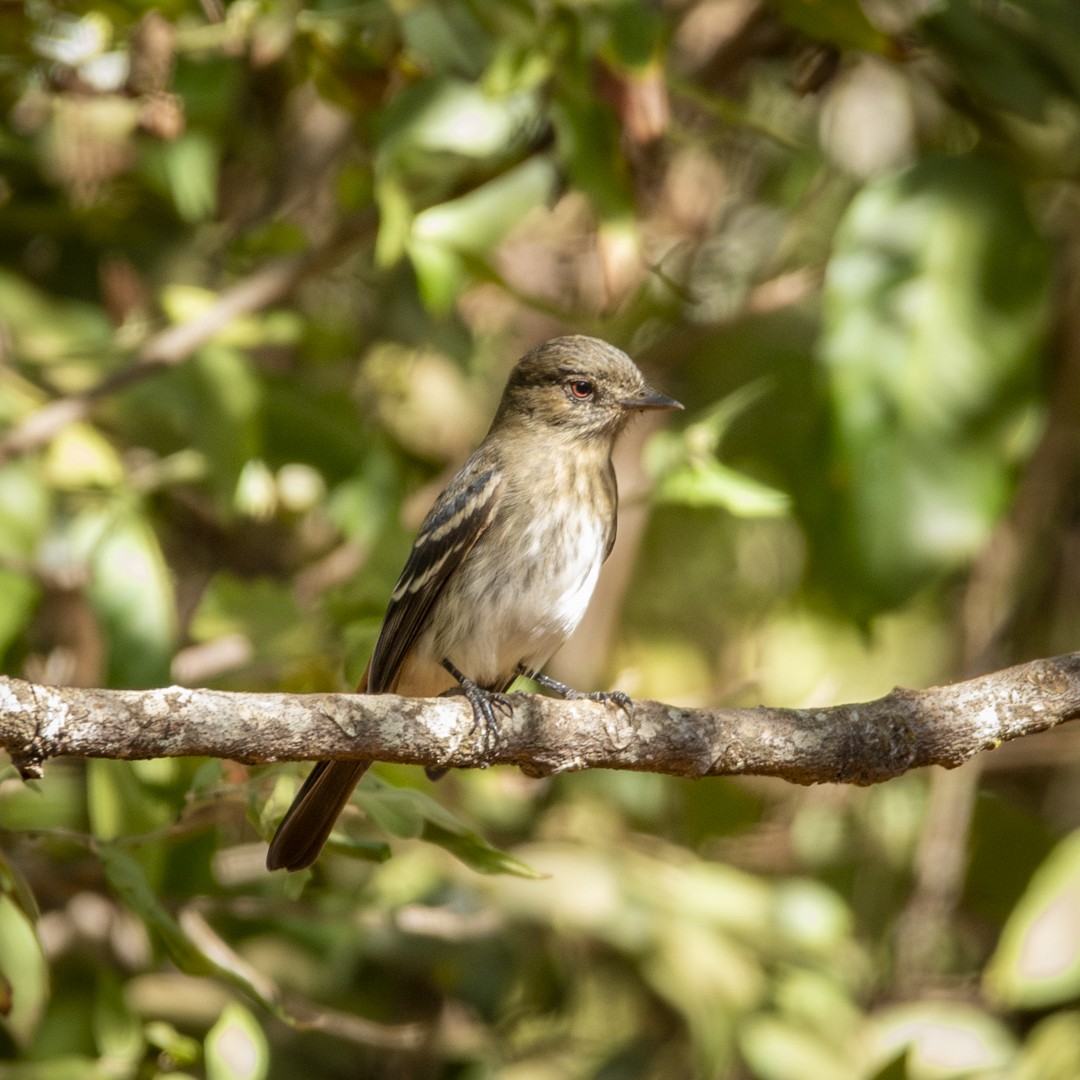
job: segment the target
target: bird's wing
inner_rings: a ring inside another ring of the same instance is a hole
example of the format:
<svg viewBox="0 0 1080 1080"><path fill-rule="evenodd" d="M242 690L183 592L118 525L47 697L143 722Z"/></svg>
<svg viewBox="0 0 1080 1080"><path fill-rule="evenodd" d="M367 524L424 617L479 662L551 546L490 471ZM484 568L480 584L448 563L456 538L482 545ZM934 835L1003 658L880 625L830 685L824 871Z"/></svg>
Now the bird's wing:
<svg viewBox="0 0 1080 1080"><path fill-rule="evenodd" d="M427 626L429 613L452 575L491 522L503 487L502 473L497 463L475 454L440 495L422 525L409 557L391 597L370 665L367 691L374 693L386 692L392 686L401 665Z"/></svg>

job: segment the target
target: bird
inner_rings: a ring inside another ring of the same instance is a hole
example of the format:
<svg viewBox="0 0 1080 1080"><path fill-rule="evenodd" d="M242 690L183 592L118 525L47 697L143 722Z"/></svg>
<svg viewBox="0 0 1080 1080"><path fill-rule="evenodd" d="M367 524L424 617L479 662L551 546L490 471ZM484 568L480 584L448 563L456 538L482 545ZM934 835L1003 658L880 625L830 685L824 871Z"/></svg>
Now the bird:
<svg viewBox="0 0 1080 1080"><path fill-rule="evenodd" d="M513 368L487 435L437 498L422 524L391 598L359 692L424 697L457 691L465 694L483 736L497 745L499 717L513 713L507 691L519 675L530 676L543 688L567 698L586 697L628 707L630 698L619 692L582 693L544 674L542 668L580 623L616 537L617 487L611 456L616 440L634 414L646 410L681 410L682 404L650 387L627 353L595 337L571 335L550 339L527 352ZM313 864L370 761L336 760L316 763L279 825L266 853L268 869L300 870Z"/></svg>

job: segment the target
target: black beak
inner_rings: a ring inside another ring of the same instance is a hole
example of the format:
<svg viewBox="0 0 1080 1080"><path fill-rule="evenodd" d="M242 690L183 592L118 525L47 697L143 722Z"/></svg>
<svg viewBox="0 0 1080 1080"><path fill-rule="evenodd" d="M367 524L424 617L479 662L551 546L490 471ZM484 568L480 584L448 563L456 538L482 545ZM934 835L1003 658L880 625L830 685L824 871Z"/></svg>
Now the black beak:
<svg viewBox="0 0 1080 1080"><path fill-rule="evenodd" d="M677 401L656 391L646 385L642 390L626 398L620 399L619 403L626 409L643 410L681 410L685 407Z"/></svg>

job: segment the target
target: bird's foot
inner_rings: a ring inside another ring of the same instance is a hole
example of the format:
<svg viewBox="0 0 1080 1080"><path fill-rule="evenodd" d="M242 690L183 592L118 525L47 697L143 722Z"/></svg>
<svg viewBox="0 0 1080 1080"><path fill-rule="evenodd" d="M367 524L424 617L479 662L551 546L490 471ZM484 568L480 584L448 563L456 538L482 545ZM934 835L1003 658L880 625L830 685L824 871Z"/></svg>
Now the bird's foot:
<svg viewBox="0 0 1080 1080"><path fill-rule="evenodd" d="M458 682L461 691L468 700L473 712L474 720L473 732L480 726L483 733L483 751L485 755L496 749L499 744L499 722L496 714L500 713L505 719L513 715L513 705L508 695L484 689L454 666L448 659L444 659L441 664Z"/></svg>
<svg viewBox="0 0 1080 1080"><path fill-rule="evenodd" d="M633 715L633 703L631 698L622 691L583 692L575 689L547 675L536 672L531 672L519 667L519 673L533 679L538 685L567 700L589 700L614 704L632 719Z"/></svg>

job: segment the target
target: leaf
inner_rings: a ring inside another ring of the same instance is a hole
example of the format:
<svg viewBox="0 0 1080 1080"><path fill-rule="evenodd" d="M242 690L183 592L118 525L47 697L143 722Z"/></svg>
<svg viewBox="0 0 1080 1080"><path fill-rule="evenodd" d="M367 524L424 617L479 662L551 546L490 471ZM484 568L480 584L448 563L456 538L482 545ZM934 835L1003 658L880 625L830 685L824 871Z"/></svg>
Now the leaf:
<svg viewBox="0 0 1080 1080"><path fill-rule="evenodd" d="M490 158L508 153L521 145L528 131L526 126L537 110L533 93L522 92L499 96L486 93L480 85L444 76L430 79L398 94L381 116L382 138L379 145L380 171L418 151L451 153L468 158Z"/></svg>
<svg viewBox="0 0 1080 1080"><path fill-rule="evenodd" d="M1 661L9 646L18 639L25 629L32 613L36 607L42 591L35 581L28 576L0 568L0 659Z"/></svg>
<svg viewBox="0 0 1080 1080"><path fill-rule="evenodd" d="M109 633L110 647L109 663L110 679L113 685L143 687L163 685L167 681L176 632L176 611L171 579L156 536L143 516L133 510L124 509L107 519L100 516L80 518L75 524L85 543L90 543L92 575L88 591L92 603Z"/></svg>
<svg viewBox="0 0 1080 1080"><path fill-rule="evenodd" d="M790 510L790 498L784 493L721 464L715 456L732 423L764 396L769 387L764 379L747 384L725 397L679 432L659 432L651 439L646 450L646 465L658 482L653 496L660 502L703 508L721 508L741 517L783 516Z"/></svg>
<svg viewBox="0 0 1080 1080"><path fill-rule="evenodd" d="M0 554L9 558L28 559L44 535L50 519L52 496L37 466L28 461L13 461L0 467Z"/></svg>
<svg viewBox="0 0 1080 1080"><path fill-rule="evenodd" d="M522 164L479 186L459 198L437 205L418 214L413 223L413 236L420 240L467 252L486 254L509 229L516 225L529 210L546 203L554 192L557 178L554 163L546 157L532 157Z"/></svg>
<svg viewBox="0 0 1080 1080"><path fill-rule="evenodd" d="M947 4L935 5L927 9L927 17L920 21L919 30L931 46L946 58L950 69L980 97L994 107L1013 111L1031 120L1043 121L1048 102L1065 88L1065 78L1054 59L1055 47L1032 47L1028 34L1018 33L1015 23L996 20L992 10L966 0L953 0ZM1075 25L1062 27L1065 33L1056 35L1051 30L1047 36L1074 45ZM1050 29L1040 17L1044 33ZM1075 48L1067 48L1062 52L1075 54Z"/></svg>
<svg viewBox="0 0 1080 1080"><path fill-rule="evenodd" d="M107 967L102 967L97 973L94 986L92 1021L96 1046L101 1057L109 1062L118 1072L125 1069L133 1073L142 1057L145 1046L141 1021L132 1010L125 999L123 985L117 972Z"/></svg>
<svg viewBox="0 0 1080 1080"><path fill-rule="evenodd" d="M789 25L816 39L845 48L881 53L889 52L891 45L889 39L871 23L858 0L780 0L779 6L782 19Z"/></svg>
<svg viewBox="0 0 1080 1080"><path fill-rule="evenodd" d="M28 1045L44 1013L49 996L49 970L32 922L10 893L0 891L0 1007L0 1025L18 1045Z"/></svg>
<svg viewBox="0 0 1080 1080"><path fill-rule="evenodd" d="M426 209L414 218L408 249L417 272L421 289L429 308L435 311L446 311L459 292L466 273L466 264L455 256L465 253L486 257L499 240L532 209L546 204L554 193L556 178L554 163L548 158L534 157L459 198Z"/></svg>
<svg viewBox="0 0 1080 1080"><path fill-rule="evenodd" d="M533 869L510 854L492 845L476 832L466 829L449 829L429 821L425 823L421 838L445 849L475 871L485 874L506 874L528 879L541 879L545 875Z"/></svg>
<svg viewBox="0 0 1080 1080"><path fill-rule="evenodd" d="M1030 1031L1009 1074L1010 1080L1073 1080L1080 1075L1080 1014L1062 1011L1042 1020Z"/></svg>
<svg viewBox="0 0 1080 1080"><path fill-rule="evenodd" d="M553 114L558 140L559 159L565 163L574 185L589 198L602 221L631 221L634 217L634 198L625 159L620 147L621 133L614 113L575 82L559 94Z"/></svg>
<svg viewBox="0 0 1080 1080"><path fill-rule="evenodd" d="M958 1002L934 1001L893 1006L878 1013L873 1020L871 1032L874 1056L878 1061L892 1061L901 1050L907 1048L906 1075L916 1080L965 1080L973 1076L999 1076L1012 1059L1016 1049L1015 1040L1003 1023L978 1008Z"/></svg>
<svg viewBox="0 0 1080 1080"><path fill-rule="evenodd" d="M96 487L117 488L124 479L124 469L117 452L104 436L89 424L78 423L67 426L50 442L43 463L44 478L51 488L62 490L77 490Z"/></svg>
<svg viewBox="0 0 1080 1080"><path fill-rule="evenodd" d="M686 463L677 467L663 477L654 494L656 501L700 508L722 508L739 517L773 517L786 515L790 508L790 499L786 494L713 461Z"/></svg>
<svg viewBox="0 0 1080 1080"><path fill-rule="evenodd" d="M411 788L396 788L368 774L357 790L355 799L376 824L391 834L407 839L422 839L445 849L471 868L483 874L507 874L528 878L538 878L543 876L508 853L496 848L425 793Z"/></svg>
<svg viewBox="0 0 1080 1080"><path fill-rule="evenodd" d="M250 1011L237 1002L229 1002L205 1039L206 1080L264 1080L268 1072L269 1062L269 1049L264 1033Z"/></svg>
<svg viewBox="0 0 1080 1080"><path fill-rule="evenodd" d="M837 478L849 503L846 526L854 539L856 566L888 602L900 602L930 576L957 566L980 549L1007 502L1014 470L1016 432L1028 421L1037 391L1034 356L1046 333L1049 262L1047 244L1035 231L1016 183L988 163L965 159L929 159L898 175L870 184L854 199L839 230L827 274L824 298L825 326L819 349L828 379L837 434Z"/></svg>
<svg viewBox="0 0 1080 1080"><path fill-rule="evenodd" d="M209 219L216 209L218 184L218 147L210 137L202 132L189 130L174 140L146 147L143 160L150 177L170 196L180 218L187 223L197 223Z"/></svg>
<svg viewBox="0 0 1080 1080"><path fill-rule="evenodd" d="M996 949L984 973L984 987L993 999L1010 1008L1033 1009L1057 1005L1080 995L1080 834L1079 830L1061 841L1037 870L1004 927Z"/></svg>
<svg viewBox="0 0 1080 1080"><path fill-rule="evenodd" d="M852 1061L824 1040L821 1036L783 1018L765 1013L753 1016L742 1025L739 1034L741 1047L754 1075L762 1080L854 1080L862 1075Z"/></svg>
<svg viewBox="0 0 1080 1080"><path fill-rule="evenodd" d="M130 853L110 845L101 845L99 853L109 883L121 899L146 925L162 943L177 966L187 974L202 976L221 973L217 967L197 949L176 921L161 905L155 896L140 864Z"/></svg>

